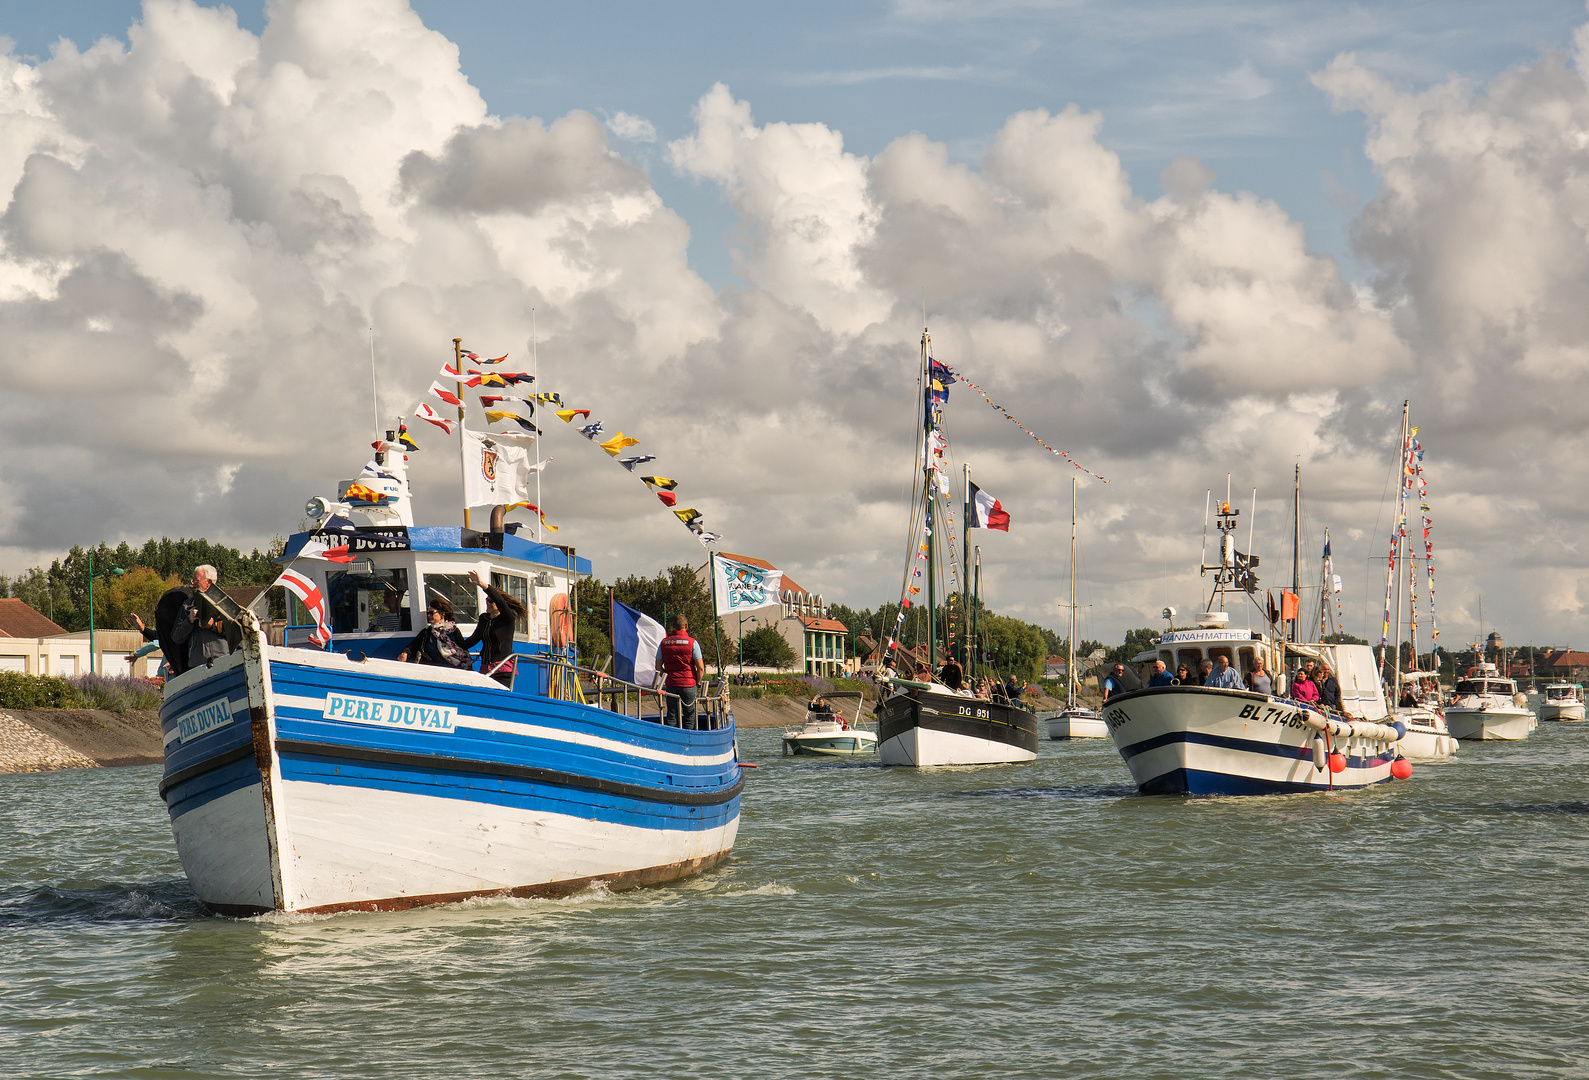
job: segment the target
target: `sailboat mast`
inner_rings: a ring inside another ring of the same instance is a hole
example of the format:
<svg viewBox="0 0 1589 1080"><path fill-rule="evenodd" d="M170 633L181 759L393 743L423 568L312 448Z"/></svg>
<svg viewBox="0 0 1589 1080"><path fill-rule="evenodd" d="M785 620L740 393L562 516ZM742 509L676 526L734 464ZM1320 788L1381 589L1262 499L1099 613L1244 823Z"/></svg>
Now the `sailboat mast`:
<svg viewBox="0 0 1589 1080"><path fill-rule="evenodd" d="M459 429L460 473L464 489L467 490L467 463L465 459L464 418L462 371L461 356L461 338L454 338L455 357L454 370L459 372L458 380L455 384L455 394L460 403L457 410ZM466 530L471 527L470 509L467 504L463 508L463 526Z"/></svg>
<svg viewBox="0 0 1589 1080"><path fill-rule="evenodd" d="M932 673L936 668L936 603L935 516L932 512L936 504L936 486L934 482L930 439L933 429L933 405L929 365L930 347L930 335L924 326L921 344L922 391L924 395L924 446L929 447L924 454L923 473L927 555L927 617L928 639L927 661L930 681Z"/></svg>
<svg viewBox="0 0 1589 1080"><path fill-rule="evenodd" d="M1294 485L1293 571L1292 593L1297 599L1293 601L1297 606L1297 613L1290 621L1290 640L1294 642L1298 640L1298 625L1300 618L1300 464L1295 466Z"/></svg>
<svg viewBox="0 0 1589 1080"><path fill-rule="evenodd" d="M1076 478L1072 476L1072 509L1071 520L1069 625L1067 647L1067 709L1073 709L1075 705L1074 695L1075 685L1074 673L1076 616Z"/></svg>
<svg viewBox="0 0 1589 1080"><path fill-rule="evenodd" d="M980 547L975 548L975 572L973 590L975 604L971 609L971 638L970 653L972 665L968 670L968 675L975 680L980 646L978 634L979 615L977 609L980 605L980 586L981 570Z"/></svg>
<svg viewBox="0 0 1589 1080"><path fill-rule="evenodd" d="M1405 541L1406 484L1410 399L1405 399L1403 408L1398 449L1397 486L1398 490L1392 527L1395 531L1393 538L1392 555L1398 569L1406 557ZM1395 583L1395 615L1391 654L1395 658L1391 668L1396 676L1392 685L1399 701L1402 664L1400 656L1404 602L1402 575L1393 568Z"/></svg>
<svg viewBox="0 0 1589 1080"><path fill-rule="evenodd" d="M969 566L969 528L971 520L969 462L964 467L964 497L962 524L962 554L959 583L962 600L962 612L961 627L963 640L961 646L961 664L969 672L971 646L968 633L971 607L968 596L967 570Z"/></svg>

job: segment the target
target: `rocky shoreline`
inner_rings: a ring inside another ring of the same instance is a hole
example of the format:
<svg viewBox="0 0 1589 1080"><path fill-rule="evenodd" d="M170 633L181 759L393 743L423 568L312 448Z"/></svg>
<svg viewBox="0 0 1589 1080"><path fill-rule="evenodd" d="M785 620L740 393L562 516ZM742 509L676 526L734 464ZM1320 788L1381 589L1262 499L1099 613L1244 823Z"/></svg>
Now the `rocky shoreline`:
<svg viewBox="0 0 1589 1080"><path fill-rule="evenodd" d="M0 773L38 772L65 769L162 763L164 757L158 713L152 710L129 710L125 715L103 710L0 710Z"/></svg>

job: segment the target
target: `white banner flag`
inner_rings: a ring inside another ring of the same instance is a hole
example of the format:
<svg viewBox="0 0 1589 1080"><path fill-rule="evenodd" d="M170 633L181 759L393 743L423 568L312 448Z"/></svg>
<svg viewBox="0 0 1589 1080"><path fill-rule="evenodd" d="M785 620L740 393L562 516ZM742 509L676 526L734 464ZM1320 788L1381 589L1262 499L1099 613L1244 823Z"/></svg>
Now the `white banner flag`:
<svg viewBox="0 0 1589 1080"><path fill-rule="evenodd" d="M495 436L463 429L462 433L464 458L464 504L469 507L491 506L529 500L530 495L530 480L535 470L528 448L520 445L510 445Z"/></svg>
<svg viewBox="0 0 1589 1080"><path fill-rule="evenodd" d="M779 569L759 566L719 555L714 560L716 566L714 587L717 609L721 614L778 603L782 575Z"/></svg>

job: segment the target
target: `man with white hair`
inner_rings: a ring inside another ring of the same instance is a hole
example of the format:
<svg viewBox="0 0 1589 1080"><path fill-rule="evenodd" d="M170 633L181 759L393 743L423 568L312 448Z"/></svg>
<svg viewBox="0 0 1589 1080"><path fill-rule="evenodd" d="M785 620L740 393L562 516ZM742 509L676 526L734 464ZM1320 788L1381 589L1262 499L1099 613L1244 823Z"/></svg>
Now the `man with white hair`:
<svg viewBox="0 0 1589 1080"><path fill-rule="evenodd" d="M201 601L201 595L217 585L218 573L215 567L205 564L195 567L192 580L194 593L184 605L173 631L173 638L178 643L187 642L189 667L206 666L215 659L229 654L230 646L226 638L224 622L215 611Z"/></svg>

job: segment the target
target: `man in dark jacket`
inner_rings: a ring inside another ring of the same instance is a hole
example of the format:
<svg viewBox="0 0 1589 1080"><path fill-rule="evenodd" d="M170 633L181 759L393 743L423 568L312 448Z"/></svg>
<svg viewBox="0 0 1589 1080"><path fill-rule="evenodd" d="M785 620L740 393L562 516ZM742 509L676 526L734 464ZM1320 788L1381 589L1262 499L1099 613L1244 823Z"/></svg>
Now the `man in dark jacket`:
<svg viewBox="0 0 1589 1080"><path fill-rule="evenodd" d="M1321 704L1338 711L1342 711L1340 684L1327 664L1320 663L1314 678L1318 681Z"/></svg>
<svg viewBox="0 0 1589 1080"><path fill-rule="evenodd" d="M154 613L154 627L146 626L136 613L132 618L145 641L157 641L167 667L167 678L174 678L188 669L187 649L178 645L174 637L175 624L181 615L183 607L191 596L191 589L179 586L167 590L158 600Z"/></svg>
<svg viewBox="0 0 1589 1080"><path fill-rule="evenodd" d="M211 565L201 565L195 568L193 579L193 592L184 603L173 628L172 639L177 646L186 645L187 668L206 666L215 659L228 655L231 650L226 623L209 605L203 603L201 594L217 587L218 570Z"/></svg>
<svg viewBox="0 0 1589 1080"><path fill-rule="evenodd" d="M692 729L696 727L696 702L700 687L705 679L704 661L699 644L689 635L687 618L682 614L674 614L670 620L670 632L659 645L655 660L658 677L664 679L663 688L668 694L676 696L668 699L667 707L669 720L677 716L681 728Z"/></svg>

